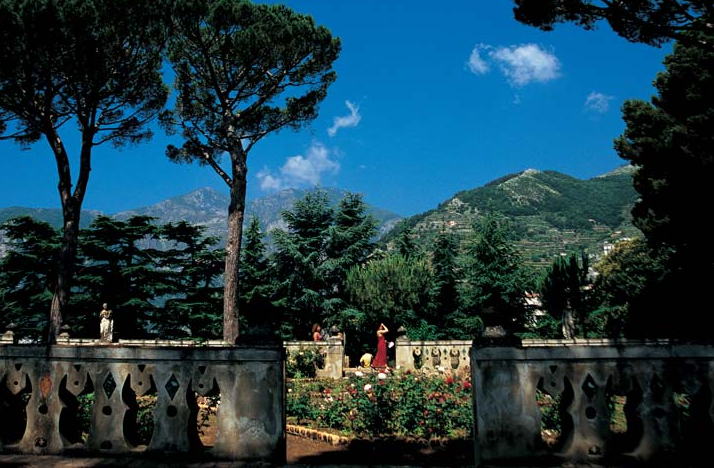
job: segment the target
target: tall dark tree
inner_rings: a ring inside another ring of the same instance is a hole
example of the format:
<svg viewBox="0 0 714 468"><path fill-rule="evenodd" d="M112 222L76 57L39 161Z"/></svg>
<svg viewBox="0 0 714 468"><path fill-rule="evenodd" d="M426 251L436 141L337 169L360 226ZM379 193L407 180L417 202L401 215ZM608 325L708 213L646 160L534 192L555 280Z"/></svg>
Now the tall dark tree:
<svg viewBox="0 0 714 468"><path fill-rule="evenodd" d="M396 253L381 259L372 260L362 265L356 265L349 272L347 278L347 288L353 303L362 314L356 331L363 336L369 336L368 346L374 346L371 341L380 322L388 324L388 328L404 326L409 330L418 328L429 304L429 286L432 280L432 271L426 259L413 256L409 257Z"/></svg>
<svg viewBox="0 0 714 468"><path fill-rule="evenodd" d="M222 336L222 318L220 311L222 300L222 288L217 284L224 263L223 250L214 248L218 243L218 237L204 237L205 227L181 221L175 224L170 223L160 227L159 232L162 242L169 244L167 249L155 252L158 261L157 265L164 273L163 277L156 278L167 286L162 288L164 293L169 295L158 313L156 324L159 336L169 338L189 336L195 338L217 338Z"/></svg>
<svg viewBox="0 0 714 468"><path fill-rule="evenodd" d="M431 302L430 309L432 318L446 318L447 322L452 315L459 308L459 294L457 288L459 280L457 272L457 242L452 234L442 230L437 237L434 244L434 250L432 258L432 266L434 273L430 292Z"/></svg>
<svg viewBox="0 0 714 468"><path fill-rule="evenodd" d="M414 234L412 228L404 224L399 227L400 231L394 243L394 247L399 254L405 257L418 256L420 253L419 248L414 238Z"/></svg>
<svg viewBox="0 0 714 468"><path fill-rule="evenodd" d="M48 341L53 342L66 313L77 248L81 207L87 190L94 147L108 142L117 147L147 139L152 135L146 124L154 118L164 105L168 94L160 75L165 28L161 16L166 9L163 1L147 2L140 0L71 0L59 2L54 0L1 0L0 5L0 96L0 132L25 148L43 138L49 143L57 167L59 195L63 214L63 230L57 279L49 312ZM76 139L79 143L77 177L73 180L69 153L64 139L74 128L78 133Z"/></svg>
<svg viewBox="0 0 714 468"><path fill-rule="evenodd" d="M510 225L506 219L496 213L487 213L475 224L473 237L466 247L463 263L464 281L461 285L462 316L459 322L475 331L477 325L473 316L479 316L487 326L501 326L512 331L520 329L526 318L525 292L532 289L532 276L528 275L523 265L522 260L513 243L513 234Z"/></svg>
<svg viewBox="0 0 714 468"><path fill-rule="evenodd" d="M372 216L366 213L366 207L362 199L361 195L349 193L340 200L335 212L334 222L328 233L329 237L325 252L326 260L321 264L319 273L325 280L329 297L325 304L324 314L328 320L332 319L336 321L346 307L347 297L345 290L345 284L348 271L355 265L362 264L373 250L372 240L376 234L376 222Z"/></svg>
<svg viewBox="0 0 714 468"><path fill-rule="evenodd" d="M282 216L288 227L287 231L273 230L276 250L272 258L275 268L275 277L279 283L277 289L277 304L285 310L285 317L282 334L286 337L304 338L308 336L311 323L321 320L327 295L327 283L320 273L320 266L328 258L326 251L329 241L330 230L334 220L334 212L324 191L309 192L303 199L295 202L292 210L284 212Z"/></svg>
<svg viewBox="0 0 714 468"><path fill-rule="evenodd" d="M147 336L151 328L156 327L157 317L157 305L151 301L171 291L167 283L166 272L156 268L157 251L149 248L142 248L141 242L158 236L158 228L152 224L152 218L145 216L136 216L124 221L102 216L94 220L88 229L82 231L81 242L81 252L82 264L78 266L77 279L77 291L74 296L73 306L77 310L75 327L82 332L91 332L97 316L98 310L102 303L107 303L114 312L115 331L124 338L134 338Z"/></svg>
<svg viewBox="0 0 714 468"><path fill-rule="evenodd" d="M310 16L299 14L282 5L255 4L244 0L187 0L178 3L174 9L169 57L176 75L175 88L178 93L175 112L163 121L170 129L177 125L185 142L181 147L169 146L167 156L174 162L197 162L211 167L229 187L228 230L226 249L224 301L224 340L234 342L238 335L238 273L245 203L248 153L260 139L285 127L297 129L317 116L318 105L325 97L329 86L337 77L331 66L340 52L340 41L332 36L327 28L316 25ZM220 164L222 155L228 155L229 169L225 171Z"/></svg>
<svg viewBox="0 0 714 468"><path fill-rule="evenodd" d="M714 51L714 43L709 38L692 36L691 32L702 32L710 35L714 29L714 6L710 0L633 0L623 1L601 0L514 0L516 6L514 10L516 19L522 23L538 27L545 31L552 30L555 24L563 22L572 22L587 29L593 29L599 21L606 20L617 34L633 42L640 42L657 46L672 39Z"/></svg>
<svg viewBox="0 0 714 468"><path fill-rule="evenodd" d="M624 336L630 338L662 337L669 334L668 330L677 326L674 322L680 321L681 311L673 317L670 307L662 307L663 302L670 302L666 299L673 294L667 292L665 280L668 274L666 265L667 253L650 247L641 239L617 242L611 252L594 266L598 273L594 283L594 293L598 307L588 316L589 327L588 331L600 336L616 338Z"/></svg>
<svg viewBox="0 0 714 468"><path fill-rule="evenodd" d="M710 301L708 290L714 276L714 252L711 248L711 237L703 222L714 215L711 205L702 202L711 198L710 184L714 174L714 71L714 51L675 43L674 52L665 59L666 71L659 74L654 83L658 93L650 103L636 100L627 101L623 107L623 115L626 125L625 133L615 141L615 147L621 157L631 162L637 169L633 176L634 186L641 196L633 210L634 223L645 235L650 246L660 251L669 253L667 289L678 292L670 297L677 299L668 305L663 301L659 307L680 309L681 313L675 324L669 329L671 333L694 336L705 333L706 327L700 326L707 322ZM708 41L714 40L714 31L707 35L701 34L695 36Z"/></svg>
<svg viewBox="0 0 714 468"><path fill-rule="evenodd" d="M567 260L561 256L555 259L545 276L541 288L541 297L544 309L553 317L561 321L563 338L572 339L576 337L577 327L581 331L590 306L589 291L590 282L588 277L589 261L587 255L582 252L580 262L575 254L571 254Z"/></svg>
<svg viewBox="0 0 714 468"><path fill-rule="evenodd" d="M51 226L45 222L37 221L30 217L22 217L9 220L0 226L4 234L7 251L0 261L0 330L11 323L16 323L18 337L29 337L35 340L39 339L46 324L46 314L52 300L52 290L56 281L57 259L59 252L59 233Z"/></svg>
<svg viewBox="0 0 714 468"><path fill-rule="evenodd" d="M248 304L256 304L262 301L270 300L274 294L273 285L270 280L266 246L263 242L264 235L261 229L259 218L253 216L244 237L239 273L240 295L240 306L243 311L241 322L249 328L260 320L260 315L266 311L248 309Z"/></svg>

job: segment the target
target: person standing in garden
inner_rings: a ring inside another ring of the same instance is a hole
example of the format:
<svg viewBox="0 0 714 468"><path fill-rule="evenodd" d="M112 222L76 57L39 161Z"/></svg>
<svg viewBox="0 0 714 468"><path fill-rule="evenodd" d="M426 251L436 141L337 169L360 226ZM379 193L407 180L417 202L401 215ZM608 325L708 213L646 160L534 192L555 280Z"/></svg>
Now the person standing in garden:
<svg viewBox="0 0 714 468"><path fill-rule="evenodd" d="M377 352L373 362L372 363L372 368L383 368L387 366L387 355L386 340L384 335L389 331L386 326L381 322L377 331Z"/></svg>
<svg viewBox="0 0 714 468"><path fill-rule="evenodd" d="M321 332L321 328L319 324L315 323L312 327L312 340L316 342L321 340L322 338Z"/></svg>

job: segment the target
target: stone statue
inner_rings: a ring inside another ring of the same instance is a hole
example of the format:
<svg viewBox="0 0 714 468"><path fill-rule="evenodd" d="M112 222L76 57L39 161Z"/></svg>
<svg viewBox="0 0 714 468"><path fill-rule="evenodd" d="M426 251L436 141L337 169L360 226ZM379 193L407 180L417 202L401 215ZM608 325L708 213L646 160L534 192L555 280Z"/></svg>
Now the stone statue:
<svg viewBox="0 0 714 468"><path fill-rule="evenodd" d="M103 308L100 313L100 342L107 342L111 343L113 339L113 324L112 311L108 309L108 304L104 303L102 306Z"/></svg>

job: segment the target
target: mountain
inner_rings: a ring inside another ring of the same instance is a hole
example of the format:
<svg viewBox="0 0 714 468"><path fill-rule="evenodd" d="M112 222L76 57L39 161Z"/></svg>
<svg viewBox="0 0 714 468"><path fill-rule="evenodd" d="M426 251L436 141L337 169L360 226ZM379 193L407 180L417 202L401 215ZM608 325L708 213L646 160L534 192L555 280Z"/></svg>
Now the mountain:
<svg viewBox="0 0 714 468"><path fill-rule="evenodd" d="M114 214L117 219L126 219L135 215L148 215L158 218L159 223L176 222L182 220L206 226L206 233L220 238L224 243L226 234L227 210L230 197L209 187L205 187L184 195L168 199L154 205ZM264 232L269 232L275 229L285 229L286 226L281 217L282 212L291 209L295 201L304 197L311 189L290 189L282 190L270 195L254 199L246 204L244 227L255 216L259 219ZM402 219L399 215L367 204L367 211L377 219L379 230L386 232ZM336 205L349 191L331 188L324 188L331 203Z"/></svg>
<svg viewBox="0 0 714 468"><path fill-rule="evenodd" d="M582 180L553 171L541 171L530 169L500 178L478 188L459 192L432 210L414 216L405 221L406 226L411 227L420 244L429 250L438 232L445 230L453 233L462 241L469 236L478 217L488 211L500 212L511 220L516 236L518 246L526 261L538 266L548 266L554 257L565 253L585 251L594 256L602 254L604 242L611 242L620 238L637 236L640 232L632 225L630 211L637 198L637 194L632 185L633 166L623 166L611 172L586 180ZM398 234L393 231L382 240L388 243Z"/></svg>
<svg viewBox="0 0 714 468"><path fill-rule="evenodd" d="M14 207L0 208L0 224L12 218L23 216L30 216L35 219L44 221L58 228L62 226L62 213L61 209L51 208L38 208L18 207ZM81 215L80 228L85 228L98 216L103 213L96 210L82 210Z"/></svg>
<svg viewBox="0 0 714 468"><path fill-rule="evenodd" d="M62 225L62 213L61 209L51 208L33 208L12 206L14 207L0 208L0 225L10 219L23 216L29 216L37 220L44 221L59 229ZM92 210L81 210L80 228L86 228L94 219L102 214L100 211ZM6 249L6 245L3 230L0 230L0 259L4 256Z"/></svg>
<svg viewBox="0 0 714 468"><path fill-rule="evenodd" d="M287 227L279 214L291 208L296 201L304 197L311 189L285 189L274 194L252 200L246 208L246 223L250 220L252 216L257 216L264 231L268 232L274 229L283 229ZM382 237L404 218L389 211L381 208L366 204L367 212L377 220L377 227L379 231L378 237ZM349 192L345 190L330 188L322 188L326 193L331 204L336 206Z"/></svg>
<svg viewBox="0 0 714 468"><path fill-rule="evenodd" d="M198 224L206 227L206 234L219 237L223 244L226 236L227 208L229 203L229 196L209 187L205 187L183 195L167 199L153 205L120 212L110 216L123 221L135 215L145 215L157 218L157 223L162 224L184 220L192 224ZM305 196L307 189L286 189L270 195L254 199L246 204L246 225L254 215L258 217L265 232L278 228L286 228L280 217L281 212L291 209L295 201ZM40 209L17 207L0 209L0 223L17 216L28 215L51 224L58 228L62 226L61 209ZM401 217L384 209L367 205L367 211L377 219L380 236L394 227ZM349 192L345 190L326 188L325 190L331 202L335 204ZM104 214L98 211L83 211L81 227L86 227L98 216ZM0 255L2 252L3 237L0 231Z"/></svg>
<svg viewBox="0 0 714 468"><path fill-rule="evenodd" d="M548 266L553 258L564 253L585 251L595 256L603 252L603 243L640 235L639 231L632 225L630 211L638 196L632 185L633 166L622 166L608 173L586 180L582 180L554 171L540 171L532 169L502 177L478 188L460 191L434 209L407 219L404 225L412 227L418 240L425 248L430 249L436 235L442 230L453 231L461 241L467 238L479 216L488 211L500 211L512 221L518 244L525 260L537 266ZM225 239L228 196L211 188L203 188L187 194L171 198L153 205L114 214L117 219L126 219L134 215L148 215L158 218L159 223L176 222L182 220L206 226L206 234ZM295 201L303 197L308 190L288 189L250 201L246 208L246 224L254 214L259 218L264 231L285 227L280 217L281 212L290 209ZM61 223L61 210L18 208L0 209L0 222L14 216L29 214L59 227ZM397 235L392 229L402 217L376 207L368 206L368 210L377 218L383 242L388 243ZM327 188L328 197L334 204L345 195L346 191ZM83 227L101 213L88 211L82 213ZM0 231L0 254L2 250L2 235Z"/></svg>

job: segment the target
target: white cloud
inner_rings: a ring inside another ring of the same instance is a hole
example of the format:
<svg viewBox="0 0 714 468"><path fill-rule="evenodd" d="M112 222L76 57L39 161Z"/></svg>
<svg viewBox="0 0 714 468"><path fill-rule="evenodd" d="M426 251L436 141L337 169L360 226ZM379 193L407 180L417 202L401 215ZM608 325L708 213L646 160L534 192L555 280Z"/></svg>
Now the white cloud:
<svg viewBox="0 0 714 468"><path fill-rule="evenodd" d="M490 46L483 44L479 44L473 49L468 62L468 66L471 72L477 75L482 75L488 72L490 68L488 64L481 56L481 51L488 51L490 48Z"/></svg>
<svg viewBox="0 0 714 468"><path fill-rule="evenodd" d="M256 174L260 182L260 188L265 191L275 191L279 190L283 188L281 182L278 178L273 176L267 168L265 168Z"/></svg>
<svg viewBox="0 0 714 468"><path fill-rule="evenodd" d="M610 107L610 103L615 97L607 95L597 92L593 91L588 96L584 104L584 107L586 111L603 114L608 112Z"/></svg>
<svg viewBox="0 0 714 468"><path fill-rule="evenodd" d="M278 190L289 187L310 186L319 184L323 175L328 174L334 174L338 172L340 168L340 164L330 158L330 152L325 146L318 142L314 142L308 150L305 156L301 155L292 156L287 159L279 171L280 175L274 175L266 168L259 172L257 176L260 182L261 189L268 191L271 190Z"/></svg>
<svg viewBox="0 0 714 468"><path fill-rule="evenodd" d="M361 120L361 116L359 113L359 107L353 103L349 101L345 101L346 105L350 111L350 115L339 117L335 117L333 121L333 125L327 131L330 137L334 136L340 128L356 127Z"/></svg>
<svg viewBox="0 0 714 468"><path fill-rule="evenodd" d="M555 55L544 50L535 44L524 44L519 46L501 47L496 49L491 53L491 57L499 63L502 71L513 85L520 87L531 82L545 82L553 80L559 76L560 65L558 60Z"/></svg>
<svg viewBox="0 0 714 468"><path fill-rule="evenodd" d="M476 74L484 74L490 70L489 64L481 55L481 51L487 52L488 60L498 65L500 70L512 86L521 87L532 82L539 82L543 83L554 80L560 76L560 62L554 54L542 48L538 44L529 44L494 47L483 44L477 45L473 50L468 63L470 70Z"/></svg>

